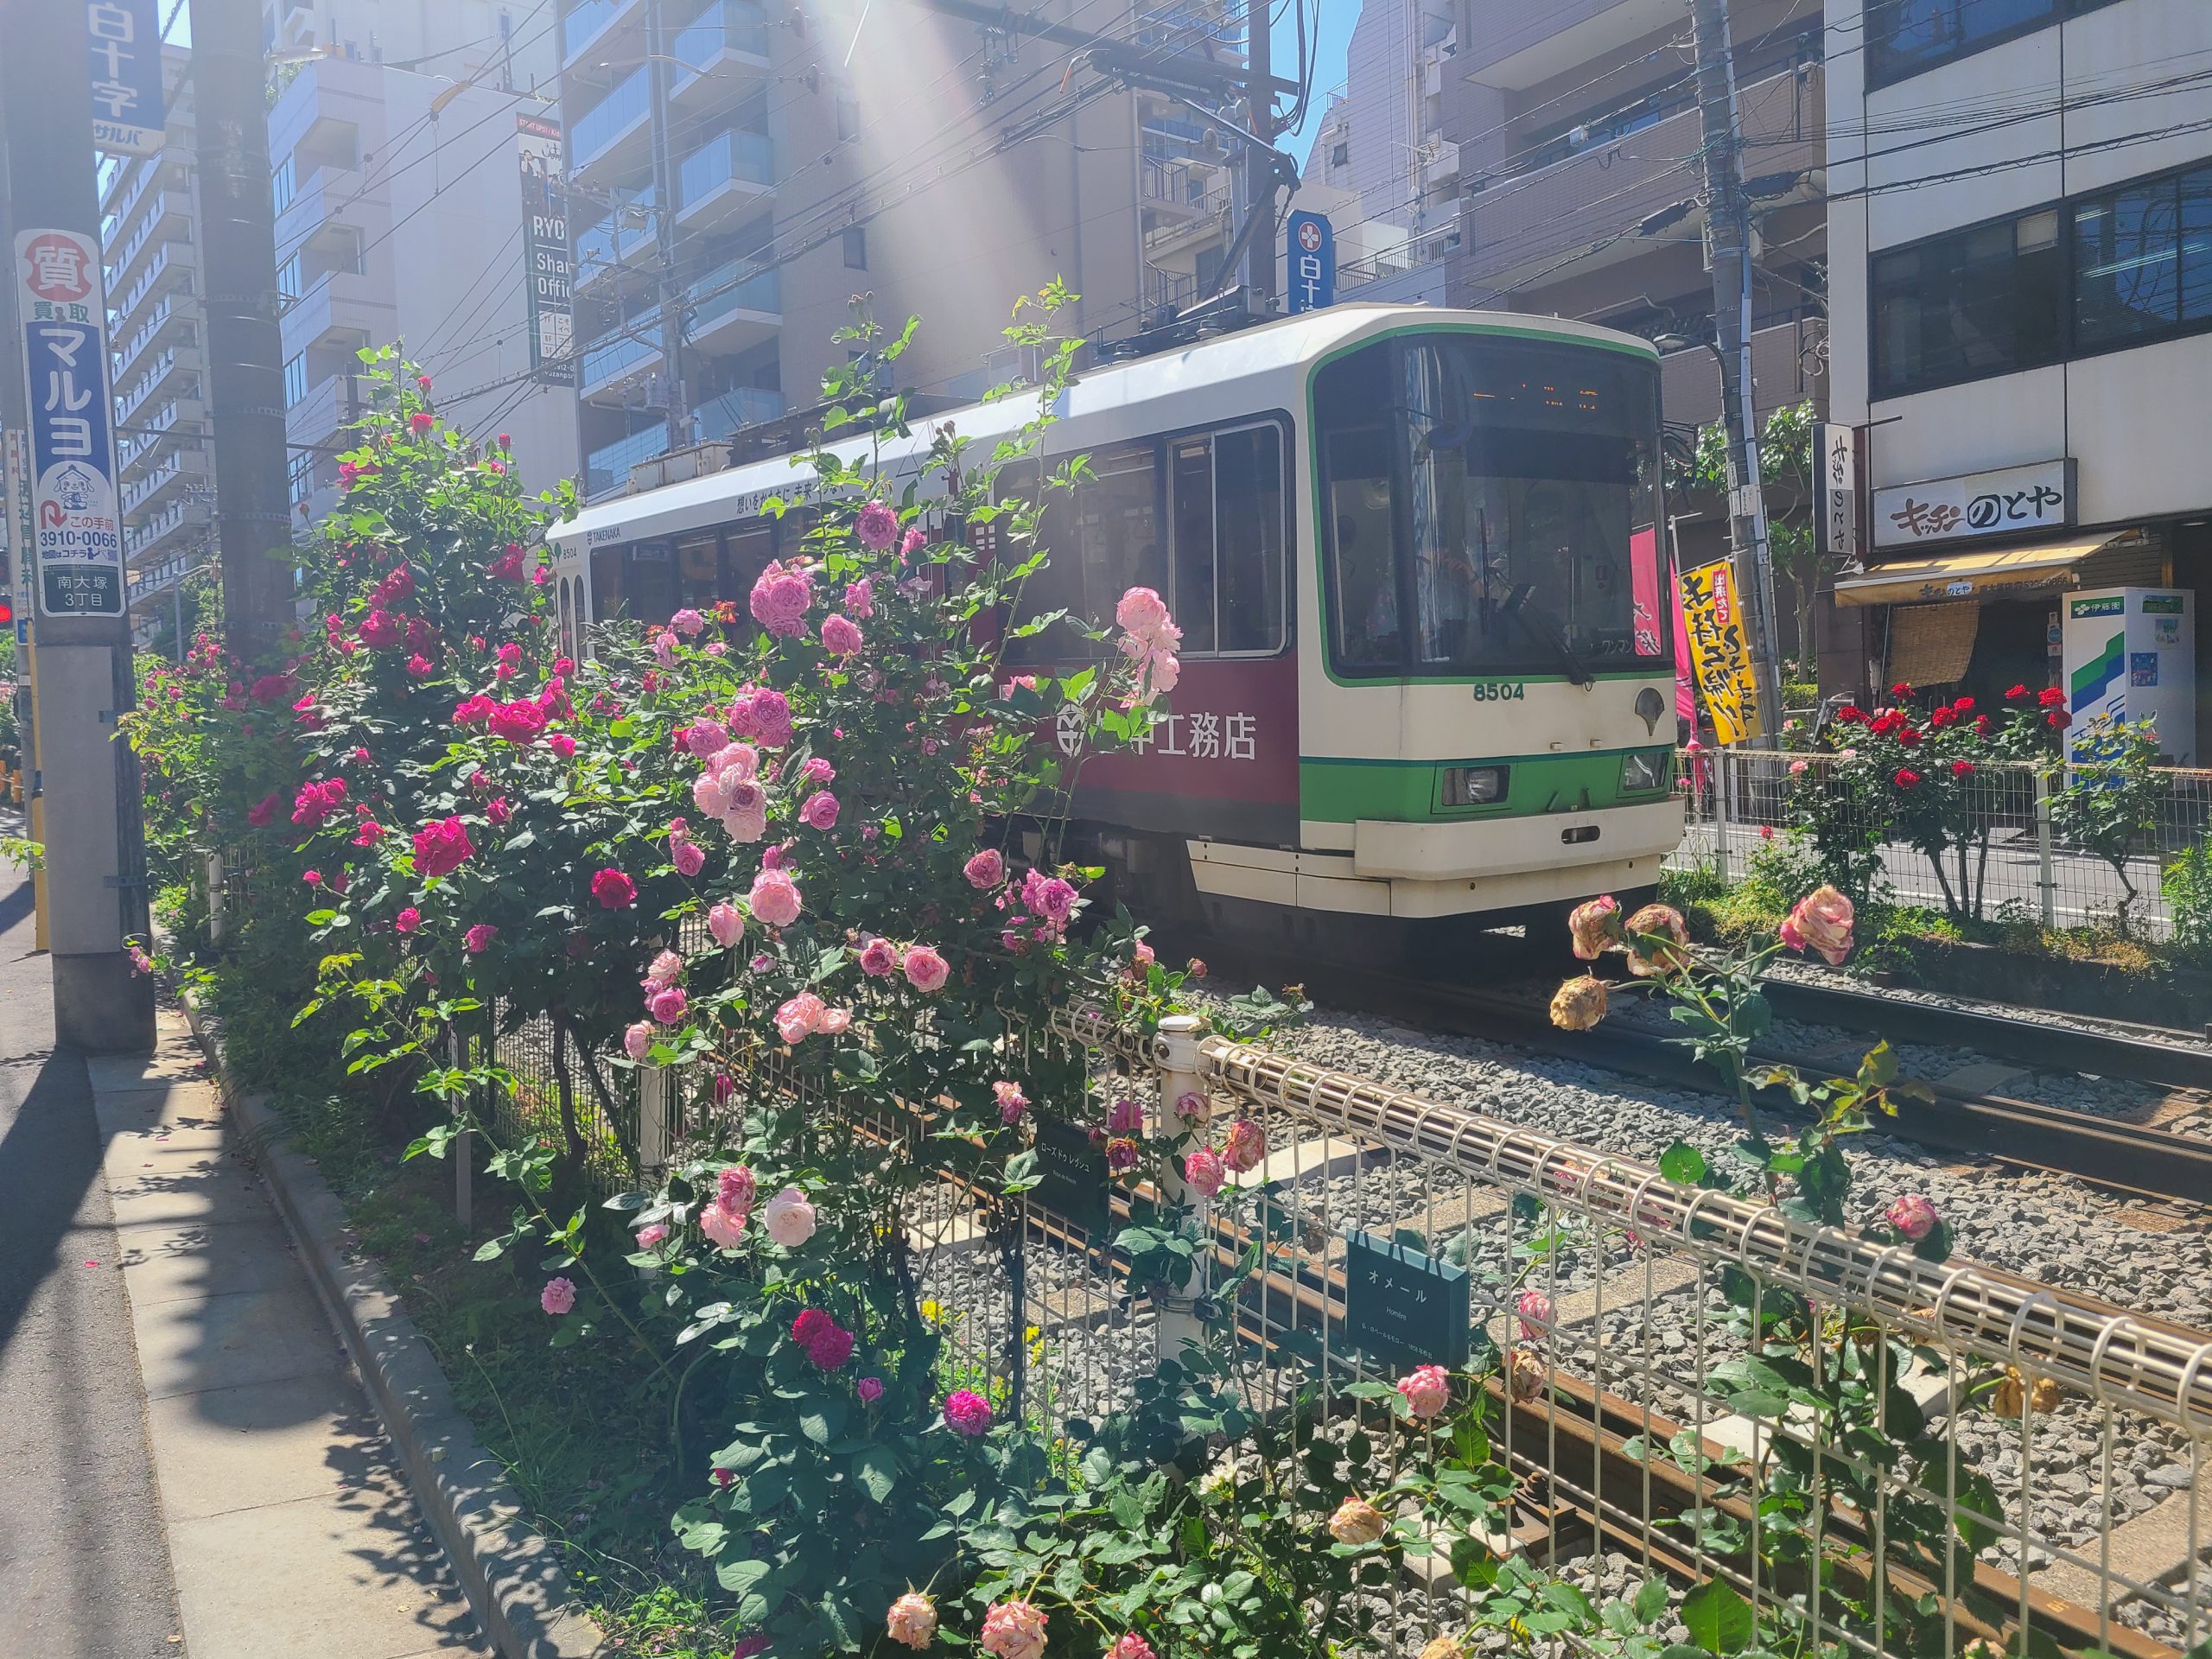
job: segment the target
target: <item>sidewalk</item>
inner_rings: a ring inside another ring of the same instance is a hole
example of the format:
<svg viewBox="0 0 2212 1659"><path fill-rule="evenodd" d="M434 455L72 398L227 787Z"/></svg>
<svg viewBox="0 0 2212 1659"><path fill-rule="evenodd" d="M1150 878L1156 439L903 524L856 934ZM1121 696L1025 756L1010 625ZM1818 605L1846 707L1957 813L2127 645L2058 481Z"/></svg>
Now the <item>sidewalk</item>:
<svg viewBox="0 0 2212 1659"><path fill-rule="evenodd" d="M142 1390L146 1436L183 1640L165 1649L196 1659L410 1659L425 1654L488 1653L445 1562L392 1466L389 1449L266 1192L252 1170L181 1014L163 1013L153 1055L73 1059L86 1073L137 1366L86 1376L82 1385L97 1397ZM43 959L8 951L0 996L48 998Z"/></svg>

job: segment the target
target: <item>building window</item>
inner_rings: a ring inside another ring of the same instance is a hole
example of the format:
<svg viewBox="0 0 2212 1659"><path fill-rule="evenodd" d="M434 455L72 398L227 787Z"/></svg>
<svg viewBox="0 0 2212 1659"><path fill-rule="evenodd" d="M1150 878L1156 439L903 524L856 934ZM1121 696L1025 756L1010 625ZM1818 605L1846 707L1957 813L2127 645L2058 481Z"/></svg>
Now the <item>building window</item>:
<svg viewBox="0 0 2212 1659"><path fill-rule="evenodd" d="M305 292L302 284L303 275L302 255L296 251L280 266L277 286L280 293L287 298L296 300Z"/></svg>
<svg viewBox="0 0 2212 1659"><path fill-rule="evenodd" d="M271 181L272 200L275 211L281 213L291 202L296 193L297 184L295 158L289 154L274 169Z"/></svg>
<svg viewBox="0 0 2212 1659"><path fill-rule="evenodd" d="M861 270L868 269L865 228L855 226L845 229L842 233L842 257L845 268Z"/></svg>
<svg viewBox="0 0 2212 1659"><path fill-rule="evenodd" d="M292 452L288 461L288 474L289 483L289 499L296 504L307 499L314 491L315 453L308 448Z"/></svg>
<svg viewBox="0 0 2212 1659"><path fill-rule="evenodd" d="M1330 157L1330 166L1337 168L1349 167L1349 141L1334 143L1332 149Z"/></svg>
<svg viewBox="0 0 2212 1659"><path fill-rule="evenodd" d="M1865 10L1869 84L1878 87L1978 52L2069 16L2094 10L2112 0L1871 0Z"/></svg>
<svg viewBox="0 0 2212 1659"><path fill-rule="evenodd" d="M286 407L293 407L303 400L308 391L307 367L303 354L292 357L285 363L283 371Z"/></svg>
<svg viewBox="0 0 2212 1659"><path fill-rule="evenodd" d="M1872 270L1872 377L1875 396L1889 396L2057 361L2065 351L2066 255L2059 237L2060 208L2050 207L1962 230L1876 256Z"/></svg>
<svg viewBox="0 0 2212 1659"><path fill-rule="evenodd" d="M2073 309L2076 349L2083 351L2133 342L2212 321L2212 166L2199 168L2076 200L2072 212L2075 294Z"/></svg>

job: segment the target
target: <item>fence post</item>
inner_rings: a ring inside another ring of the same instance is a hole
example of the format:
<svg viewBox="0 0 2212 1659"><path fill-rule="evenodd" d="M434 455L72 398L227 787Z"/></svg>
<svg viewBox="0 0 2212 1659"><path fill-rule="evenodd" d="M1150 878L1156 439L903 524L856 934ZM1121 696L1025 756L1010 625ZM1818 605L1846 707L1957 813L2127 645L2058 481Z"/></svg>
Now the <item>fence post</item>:
<svg viewBox="0 0 2212 1659"><path fill-rule="evenodd" d="M473 1132L464 1126L452 1142L455 1173L454 1210L456 1222L465 1234L473 1230ZM458 1029L449 1029L449 1052L452 1064L457 1067L468 1064L469 1039ZM458 1109L466 1125L467 1103L466 1096Z"/></svg>
<svg viewBox="0 0 2212 1659"><path fill-rule="evenodd" d="M206 856L205 871L208 899L208 932L211 945L219 946L223 943L226 930L224 861L219 852L211 852Z"/></svg>
<svg viewBox="0 0 2212 1659"><path fill-rule="evenodd" d="M639 1066L638 1073L639 1085L639 1155L641 1177L647 1180L667 1164L669 1153L669 1099L671 1076L668 1068L656 1065Z"/></svg>
<svg viewBox="0 0 2212 1659"><path fill-rule="evenodd" d="M1175 1102L1186 1091L1205 1096L1207 1088L1199 1043L1201 1020L1192 1015L1171 1015L1160 1020L1160 1033L1163 1051L1154 1135L1178 1138L1185 1127L1176 1113ZM1189 1273L1166 1306L1161 1308L1158 1325L1158 1349L1160 1357L1181 1360L1186 1345L1203 1341L1204 1326L1194 1305L1206 1295L1210 1277L1205 1262L1211 1251L1199 1251ZM1203 1238L1211 1226L1210 1202L1185 1182L1179 1159L1172 1154L1166 1167L1156 1173L1165 1205L1189 1208Z"/></svg>
<svg viewBox="0 0 2212 1659"><path fill-rule="evenodd" d="M2042 925L2046 931L2056 931L2056 881L2050 775L2044 768L2039 766L2033 768Z"/></svg>
<svg viewBox="0 0 2212 1659"><path fill-rule="evenodd" d="M1724 888L1728 883L1729 859L1728 837L1732 787L1730 749L1716 745L1713 753L1716 769L1714 796L1715 829L1714 836L1716 878Z"/></svg>

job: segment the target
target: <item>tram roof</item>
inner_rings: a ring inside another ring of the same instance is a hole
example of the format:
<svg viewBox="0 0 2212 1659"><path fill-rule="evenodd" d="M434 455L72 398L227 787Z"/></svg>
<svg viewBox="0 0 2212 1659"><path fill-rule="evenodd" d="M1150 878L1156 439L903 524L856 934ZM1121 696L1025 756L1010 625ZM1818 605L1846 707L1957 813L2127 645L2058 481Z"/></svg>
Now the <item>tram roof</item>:
<svg viewBox="0 0 2212 1659"><path fill-rule="evenodd" d="M1578 340L1657 355L1655 347L1636 337L1580 321L1512 313L1459 310L1418 305L1348 302L1281 318L1148 356L1083 370L1062 397L1056 417L1065 421L1280 371L1317 359L1340 346L1411 326L1493 327L1502 333ZM680 535L760 514L761 499L815 476L803 450L596 503L547 531L551 543L590 548ZM913 421L912 436L887 440L880 452L887 463L928 451L930 427L949 423L965 437L989 441L1013 432L1034 414L1034 398L1019 392L995 403L973 404ZM828 446L864 455L869 440L857 438Z"/></svg>

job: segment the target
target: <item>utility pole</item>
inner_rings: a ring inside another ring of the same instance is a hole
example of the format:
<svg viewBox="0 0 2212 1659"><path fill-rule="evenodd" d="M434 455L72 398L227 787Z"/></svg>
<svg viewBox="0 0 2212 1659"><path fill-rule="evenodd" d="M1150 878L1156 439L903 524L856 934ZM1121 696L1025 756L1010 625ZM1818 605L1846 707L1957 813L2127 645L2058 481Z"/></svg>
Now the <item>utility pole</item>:
<svg viewBox="0 0 2212 1659"><path fill-rule="evenodd" d="M295 620L282 338L277 302L276 250L259 0L190 0L195 103L208 386L226 637L232 655L249 663L273 657L280 636Z"/></svg>
<svg viewBox="0 0 2212 1659"><path fill-rule="evenodd" d="M1277 130L1274 117L1270 9L1266 0L1246 0L1247 62L1246 100L1249 112L1249 130L1258 143L1244 147L1247 212L1256 219L1264 213L1267 224L1249 238L1246 252L1246 283L1253 296L1256 311L1264 315L1272 312L1275 297L1275 245L1274 205L1276 199L1275 158L1271 150Z"/></svg>
<svg viewBox="0 0 2212 1659"><path fill-rule="evenodd" d="M1743 189L1740 136L1726 0L1692 0L1707 196L1713 303L1727 447L1727 476L1733 575L1738 603L1746 610L1764 741L1771 743L1778 733L1782 705L1769 535L1752 395L1751 321L1752 295L1748 199Z"/></svg>
<svg viewBox="0 0 2212 1659"><path fill-rule="evenodd" d="M0 0L0 124L5 124L6 166L0 208L8 270L0 301L0 423L22 431L35 407L44 425L32 429L35 472L41 443L50 463L35 482L40 499L79 518L83 535L104 515L110 537L120 535L114 499L115 454L92 139L89 40L85 9L41 0ZM122 550L111 542L112 561L73 557L41 565L32 596L39 776L56 1041L87 1053L149 1051L156 1036L153 982L134 974L123 940L149 927L137 757L118 738L118 715L136 702ZM103 513L95 473L104 465L108 500ZM41 361L48 369L35 385L29 369ZM30 304L18 298L27 283L35 289Z"/></svg>
<svg viewBox="0 0 2212 1659"><path fill-rule="evenodd" d="M671 140L669 94L671 59L662 0L647 0L646 21L653 177L655 194L656 245L661 267L657 277L662 302L660 323L666 406L667 446L671 452L685 447L690 439L681 357L685 296L677 284L675 254L676 164Z"/></svg>

